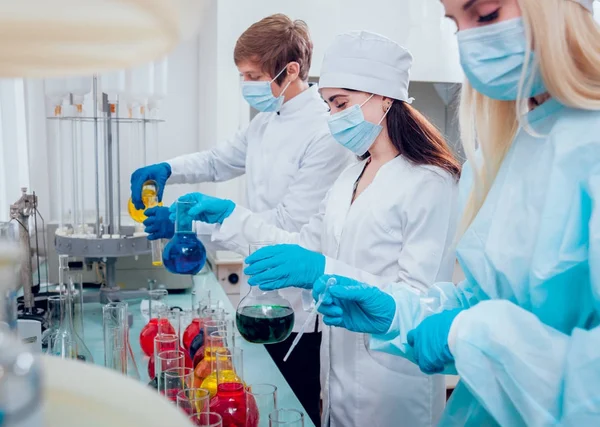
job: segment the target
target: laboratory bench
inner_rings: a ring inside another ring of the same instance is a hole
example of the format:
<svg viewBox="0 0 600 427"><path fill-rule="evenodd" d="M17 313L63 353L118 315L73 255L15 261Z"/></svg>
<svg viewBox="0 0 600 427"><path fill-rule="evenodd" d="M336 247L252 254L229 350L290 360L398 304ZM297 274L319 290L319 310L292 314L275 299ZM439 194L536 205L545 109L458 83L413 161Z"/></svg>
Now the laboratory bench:
<svg viewBox="0 0 600 427"><path fill-rule="evenodd" d="M314 425L266 350L263 345L252 344L242 340L241 348L244 352L244 379L247 384L267 383L277 386L277 408L296 409L305 413L304 423L305 427L314 427ZM102 306L98 304L85 304L84 311L84 340L92 354L96 364L104 365L103 331L102 326ZM139 335L146 322L140 308L140 302L129 302L129 311L133 316L133 324L130 330L130 341L142 382L146 384L150 381L147 371L148 362L149 358L143 354L139 342ZM235 316L235 310L213 273L209 272L194 277L194 289L201 290L211 290L211 299L222 301L225 311L231 316ZM169 292L168 303L171 307L176 306L186 310L191 308L191 289L180 292Z"/></svg>

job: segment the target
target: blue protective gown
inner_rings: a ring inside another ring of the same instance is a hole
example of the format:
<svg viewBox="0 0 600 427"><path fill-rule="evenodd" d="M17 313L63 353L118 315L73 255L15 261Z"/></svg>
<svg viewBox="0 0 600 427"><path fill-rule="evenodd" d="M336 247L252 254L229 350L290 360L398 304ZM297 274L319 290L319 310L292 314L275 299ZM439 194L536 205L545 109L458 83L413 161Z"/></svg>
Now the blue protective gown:
<svg viewBox="0 0 600 427"><path fill-rule="evenodd" d="M600 426L600 242L600 112L570 109L551 99L528 114L528 120L541 138L520 130L479 213L457 246L457 256L467 279L459 284L439 283L425 296L407 286L396 284L386 289L397 302L397 312L388 334L372 337L371 348L411 358L411 353L405 336L426 316L450 308L466 308L453 322L449 342L461 380L449 403L440 426ZM461 190L462 196L468 192L472 178L470 170L465 170Z"/></svg>

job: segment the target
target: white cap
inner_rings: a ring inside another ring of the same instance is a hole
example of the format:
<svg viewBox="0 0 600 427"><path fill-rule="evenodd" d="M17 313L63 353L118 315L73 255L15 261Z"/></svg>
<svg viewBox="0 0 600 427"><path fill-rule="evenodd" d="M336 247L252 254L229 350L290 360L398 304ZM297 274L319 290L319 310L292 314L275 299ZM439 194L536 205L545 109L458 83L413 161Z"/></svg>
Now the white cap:
<svg viewBox="0 0 600 427"><path fill-rule="evenodd" d="M361 91L408 102L413 100L408 96L409 78L413 57L409 51L390 39L374 33L363 31L354 31L337 36L334 42L327 50L324 57L319 84L319 88L341 88Z"/></svg>

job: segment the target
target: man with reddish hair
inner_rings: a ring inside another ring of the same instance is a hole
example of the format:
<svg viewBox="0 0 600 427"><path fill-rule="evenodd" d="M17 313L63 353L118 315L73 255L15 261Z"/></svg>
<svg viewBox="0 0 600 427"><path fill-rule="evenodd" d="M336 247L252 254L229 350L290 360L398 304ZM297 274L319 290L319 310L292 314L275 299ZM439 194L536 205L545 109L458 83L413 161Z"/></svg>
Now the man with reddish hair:
<svg viewBox="0 0 600 427"><path fill-rule="evenodd" d="M293 21L285 15L277 14L263 19L249 27L238 39L234 52L234 60L242 79L242 93L247 102L259 112L249 125L228 141L210 150L182 156L167 162L141 168L132 175L132 198L135 205L142 208L141 187L146 180L157 181L160 197L168 179L169 184L225 181L246 173L248 208L262 216L270 223L288 231L297 232L318 212L319 204L340 173L352 161L348 151L333 139L327 125L328 111L315 86L309 86L308 79L313 47L307 25L302 21ZM290 288L280 292L291 302L295 312L294 333L283 343L267 345L267 349L313 421L318 426L320 417L319 352L321 339L317 322L309 329L286 364L282 360L307 315L303 308L300 290ZM152 208L147 211L146 229L151 240L172 237L175 228L168 218L168 208ZM241 253L248 253L248 245L241 236L225 236L216 227L203 240L217 242L222 248Z"/></svg>

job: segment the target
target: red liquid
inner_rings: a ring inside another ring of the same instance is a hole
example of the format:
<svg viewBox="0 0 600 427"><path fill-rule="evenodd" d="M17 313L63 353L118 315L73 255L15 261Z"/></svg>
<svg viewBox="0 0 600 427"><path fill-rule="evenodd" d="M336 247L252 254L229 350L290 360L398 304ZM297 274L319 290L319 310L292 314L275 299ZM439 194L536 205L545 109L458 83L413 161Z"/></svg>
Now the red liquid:
<svg viewBox="0 0 600 427"><path fill-rule="evenodd" d="M194 370L198 365L204 358L205 354L205 349L203 345L196 353L193 360L193 364Z"/></svg>
<svg viewBox="0 0 600 427"><path fill-rule="evenodd" d="M150 379L154 379L156 375L155 370L155 361L154 356L151 356L149 360L147 371Z"/></svg>
<svg viewBox="0 0 600 427"><path fill-rule="evenodd" d="M194 338L199 334L202 327L201 319L195 318L189 326L185 329L182 339L182 344L184 349L189 350L191 344Z"/></svg>
<svg viewBox="0 0 600 427"><path fill-rule="evenodd" d="M164 393L160 392L171 401L173 402L177 402L177 395L180 390L179 388L176 389L170 389L165 392L167 393Z"/></svg>
<svg viewBox="0 0 600 427"><path fill-rule="evenodd" d="M257 427L259 418L258 409L253 397L247 400L247 396L243 384L237 383L224 383L218 385L217 394L210 402L210 410L221 415L223 422L223 427Z"/></svg>
<svg viewBox="0 0 600 427"><path fill-rule="evenodd" d="M152 356L154 352L154 338L158 335L159 331L164 334L176 334L175 330L167 319L161 319L159 324L159 319L153 318L145 325L140 334L140 345L143 352L148 356Z"/></svg>

